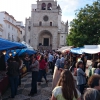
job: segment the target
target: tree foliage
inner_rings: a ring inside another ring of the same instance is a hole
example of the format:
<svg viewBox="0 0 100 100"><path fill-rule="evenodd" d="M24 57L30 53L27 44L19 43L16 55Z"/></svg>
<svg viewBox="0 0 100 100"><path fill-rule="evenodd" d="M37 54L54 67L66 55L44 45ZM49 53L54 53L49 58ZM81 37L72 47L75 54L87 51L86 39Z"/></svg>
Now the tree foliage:
<svg viewBox="0 0 100 100"><path fill-rule="evenodd" d="M76 12L76 18L74 19L73 20L70 24L71 30L70 28L70 32L67 38L67 44L69 45L73 45L78 47L81 46L87 45L100 44L100 1L98 0L99 1L95 1L91 6L87 4L84 8L82 8Z"/></svg>

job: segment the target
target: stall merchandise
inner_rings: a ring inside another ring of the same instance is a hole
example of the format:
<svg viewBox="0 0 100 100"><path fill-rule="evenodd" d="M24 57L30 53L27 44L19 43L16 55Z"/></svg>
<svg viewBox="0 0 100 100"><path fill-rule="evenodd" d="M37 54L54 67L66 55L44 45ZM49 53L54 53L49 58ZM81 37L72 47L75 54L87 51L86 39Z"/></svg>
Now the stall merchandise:
<svg viewBox="0 0 100 100"><path fill-rule="evenodd" d="M25 65L24 64L20 71L21 73L21 77L24 77L27 73L26 74L27 70L27 69Z"/></svg>

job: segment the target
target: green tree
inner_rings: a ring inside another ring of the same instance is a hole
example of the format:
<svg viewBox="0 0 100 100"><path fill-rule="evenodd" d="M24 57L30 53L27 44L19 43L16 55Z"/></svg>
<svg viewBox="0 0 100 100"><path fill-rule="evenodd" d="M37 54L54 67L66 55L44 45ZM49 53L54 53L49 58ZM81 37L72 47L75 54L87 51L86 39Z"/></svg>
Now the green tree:
<svg viewBox="0 0 100 100"><path fill-rule="evenodd" d="M73 20L70 24L71 29L70 30L69 34L67 38L67 43L68 45L72 45L77 47L87 45L100 44L100 0L98 0L94 2L91 6L87 4L85 7L80 9L81 10L76 11L76 18L74 19Z"/></svg>

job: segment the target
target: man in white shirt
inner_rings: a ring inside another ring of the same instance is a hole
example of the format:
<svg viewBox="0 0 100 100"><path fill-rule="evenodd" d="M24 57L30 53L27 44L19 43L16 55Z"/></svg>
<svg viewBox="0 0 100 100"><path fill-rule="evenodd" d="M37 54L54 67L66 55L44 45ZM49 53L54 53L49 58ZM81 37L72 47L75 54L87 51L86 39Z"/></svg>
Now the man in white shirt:
<svg viewBox="0 0 100 100"><path fill-rule="evenodd" d="M49 56L48 60L50 69L52 69L52 74L54 71L54 63L53 65L54 58L53 54L49 54Z"/></svg>

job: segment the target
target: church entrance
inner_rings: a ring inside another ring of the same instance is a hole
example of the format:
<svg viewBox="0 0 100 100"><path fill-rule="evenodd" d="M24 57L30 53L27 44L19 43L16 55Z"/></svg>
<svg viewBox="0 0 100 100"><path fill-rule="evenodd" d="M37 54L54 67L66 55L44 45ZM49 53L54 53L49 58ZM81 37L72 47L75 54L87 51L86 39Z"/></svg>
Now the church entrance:
<svg viewBox="0 0 100 100"><path fill-rule="evenodd" d="M44 46L49 46L49 38L44 38L43 45Z"/></svg>
<svg viewBox="0 0 100 100"><path fill-rule="evenodd" d="M53 38L51 33L49 31L45 30L43 31L41 31L38 39L40 39L38 41L39 45L38 46L43 48L46 49L50 49L51 51L52 47L52 42ZM41 44L41 45L40 46L40 44Z"/></svg>

